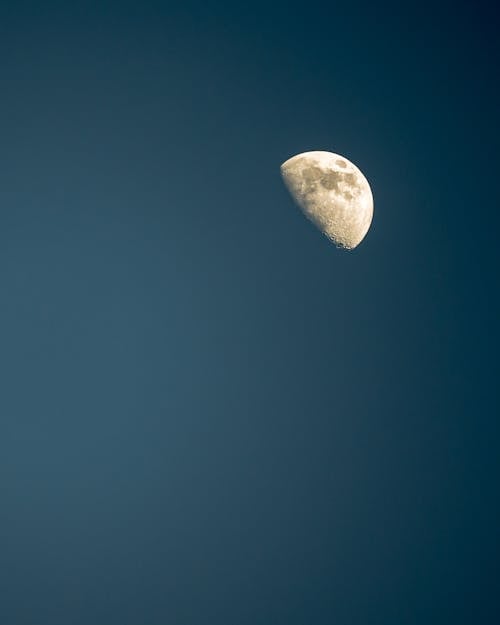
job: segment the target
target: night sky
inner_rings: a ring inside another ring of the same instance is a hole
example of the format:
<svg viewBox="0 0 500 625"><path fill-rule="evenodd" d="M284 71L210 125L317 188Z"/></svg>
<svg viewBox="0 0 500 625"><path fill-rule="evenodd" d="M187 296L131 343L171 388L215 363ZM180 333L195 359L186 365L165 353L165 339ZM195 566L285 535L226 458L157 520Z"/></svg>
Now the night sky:
<svg viewBox="0 0 500 625"><path fill-rule="evenodd" d="M355 3L254 3L2 2L0 20L0 625L494 625L499 622L500 492L498 232L500 225L499 157L498 18L492 3L381 4L365 0ZM295 207L280 178L279 165L296 153L327 149L351 159L369 179L375 200L373 227L353 252L338 251Z"/></svg>

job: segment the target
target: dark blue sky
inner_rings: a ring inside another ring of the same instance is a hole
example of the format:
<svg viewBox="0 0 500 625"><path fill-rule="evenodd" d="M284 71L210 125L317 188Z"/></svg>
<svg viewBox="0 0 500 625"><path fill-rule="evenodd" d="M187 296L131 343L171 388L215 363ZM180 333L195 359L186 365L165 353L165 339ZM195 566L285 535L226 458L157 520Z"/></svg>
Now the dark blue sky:
<svg viewBox="0 0 500 625"><path fill-rule="evenodd" d="M0 625L420 625L500 622L496 588L499 561L498 290L499 247L498 16L485 4L389 7L370 2L286 4L104 3L16 3L0 8L0 380ZM351 253L338 251L299 213L280 180L279 165L295 153L315 149L336 151L355 162L370 180L375 200L374 221L365 241Z"/></svg>

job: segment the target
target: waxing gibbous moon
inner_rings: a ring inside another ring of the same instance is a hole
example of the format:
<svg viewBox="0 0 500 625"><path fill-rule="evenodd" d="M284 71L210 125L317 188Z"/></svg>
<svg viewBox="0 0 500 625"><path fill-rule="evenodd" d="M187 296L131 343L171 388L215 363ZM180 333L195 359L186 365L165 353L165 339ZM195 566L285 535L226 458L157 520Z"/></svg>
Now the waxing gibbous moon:
<svg viewBox="0 0 500 625"><path fill-rule="evenodd" d="M309 151L294 156L281 164L281 173L286 186L295 201L306 215L337 247L349 250L355 248L364 238L371 224L373 213L373 196L368 182L363 174L354 164L344 157L327 151Z"/></svg>

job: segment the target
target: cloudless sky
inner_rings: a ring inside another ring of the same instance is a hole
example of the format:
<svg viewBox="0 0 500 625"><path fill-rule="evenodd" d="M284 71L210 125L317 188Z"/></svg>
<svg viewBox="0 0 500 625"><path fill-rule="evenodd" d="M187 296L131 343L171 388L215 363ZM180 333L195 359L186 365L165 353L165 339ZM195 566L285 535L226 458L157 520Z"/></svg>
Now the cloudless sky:
<svg viewBox="0 0 500 625"><path fill-rule="evenodd" d="M0 625L11 625L492 625L500 621L497 591L499 554L498 297L499 246L498 15L487 3L381 4L362 0L357 3L44 3L2 2L0 14ZM330 150L348 157L367 175L375 198L374 222L365 240L352 252L338 251L294 206L280 178L279 165L290 156L306 150Z"/></svg>

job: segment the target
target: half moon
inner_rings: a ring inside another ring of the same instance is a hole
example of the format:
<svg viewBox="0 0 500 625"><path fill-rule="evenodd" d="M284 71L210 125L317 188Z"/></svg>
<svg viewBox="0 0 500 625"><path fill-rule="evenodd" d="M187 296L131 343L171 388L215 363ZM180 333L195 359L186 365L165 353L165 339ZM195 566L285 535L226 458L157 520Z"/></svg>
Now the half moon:
<svg viewBox="0 0 500 625"><path fill-rule="evenodd" d="M281 173L286 187L307 218L315 224L337 247L349 250L355 248L364 238L371 224L373 213L373 198L369 183L363 174L354 164L344 157L327 151L309 151L294 156L281 164Z"/></svg>

